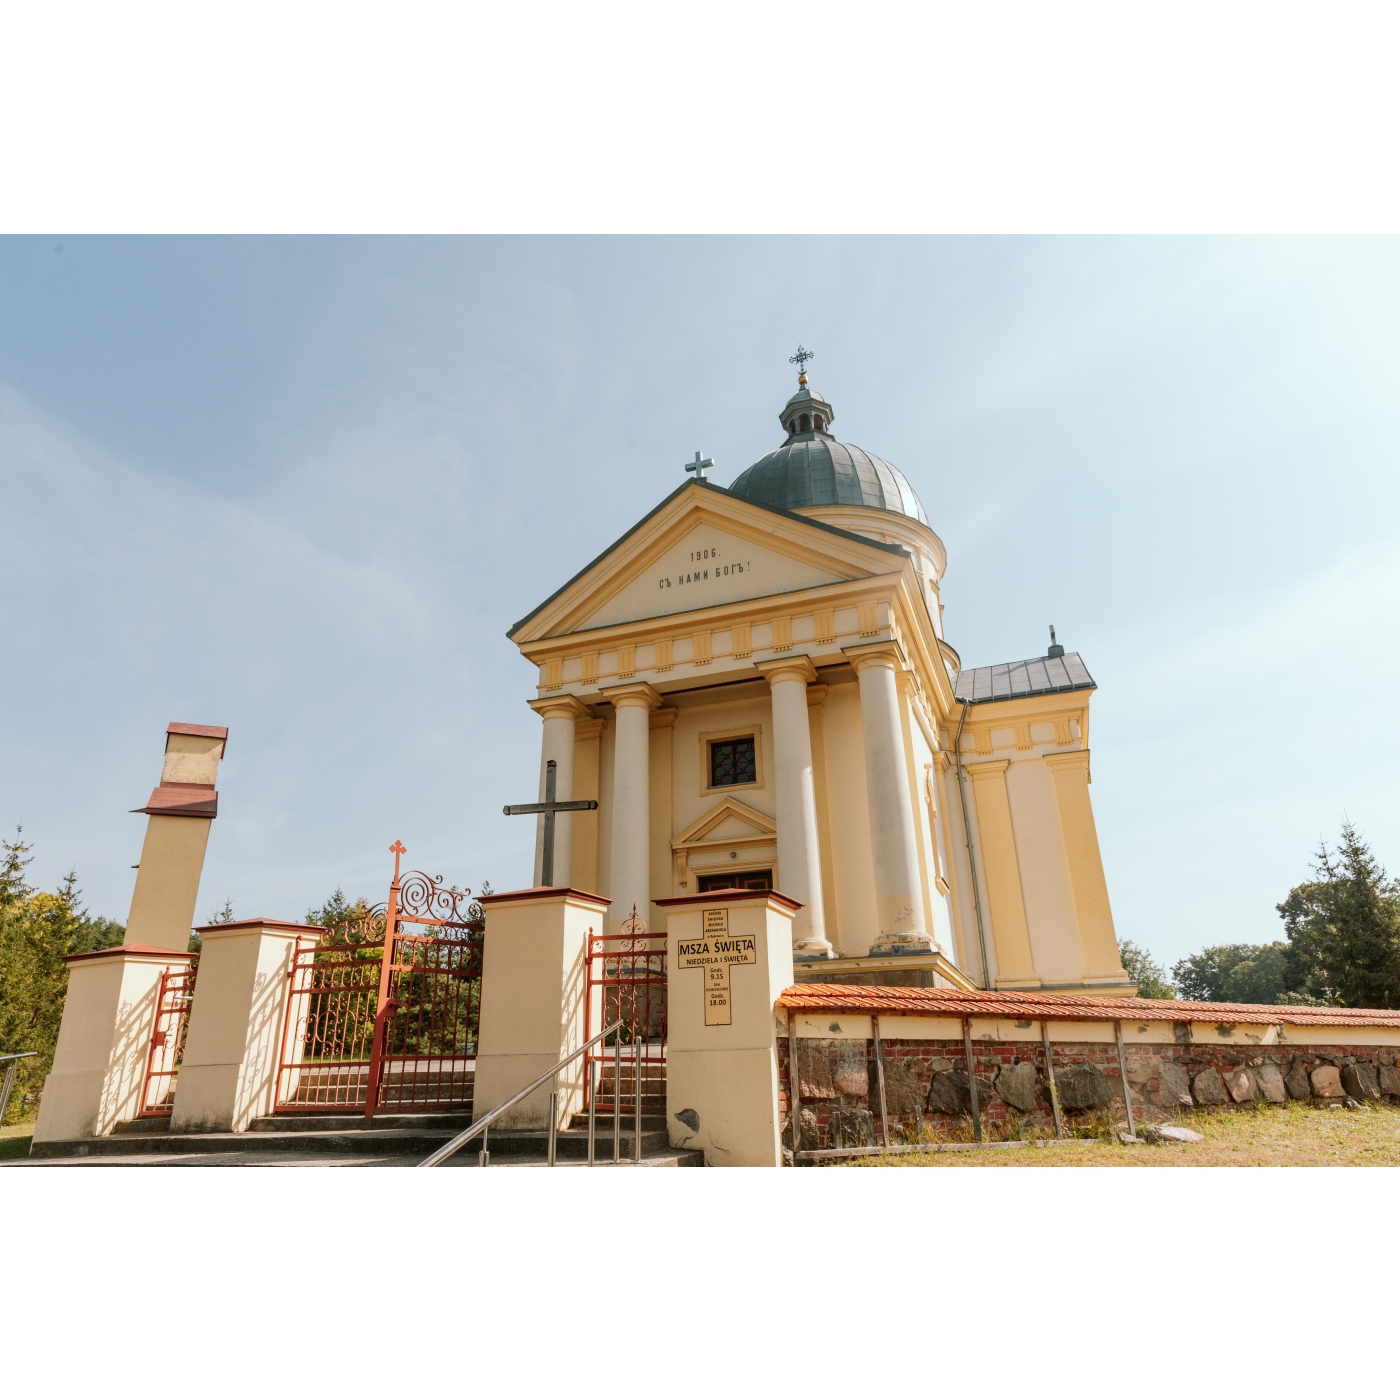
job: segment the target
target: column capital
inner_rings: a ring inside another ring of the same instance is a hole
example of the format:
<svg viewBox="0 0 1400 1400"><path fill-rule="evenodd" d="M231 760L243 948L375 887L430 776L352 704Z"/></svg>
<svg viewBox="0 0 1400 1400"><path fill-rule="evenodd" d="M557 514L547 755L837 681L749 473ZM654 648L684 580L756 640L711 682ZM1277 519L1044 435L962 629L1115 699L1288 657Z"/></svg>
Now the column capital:
<svg viewBox="0 0 1400 1400"><path fill-rule="evenodd" d="M807 688L807 703L809 708L823 705L829 692L829 686L825 684L809 684Z"/></svg>
<svg viewBox="0 0 1400 1400"><path fill-rule="evenodd" d="M575 732L576 741L585 741L598 738L607 727L608 721L600 717L577 721Z"/></svg>
<svg viewBox="0 0 1400 1400"><path fill-rule="evenodd" d="M623 685L604 688L599 691L600 695L612 703L617 710L633 707L653 710L662 704L662 696L650 684L643 682L636 682Z"/></svg>
<svg viewBox="0 0 1400 1400"><path fill-rule="evenodd" d="M1081 769L1088 773L1090 754L1088 749L1049 754L1043 754L1042 759L1054 770L1069 769Z"/></svg>
<svg viewBox="0 0 1400 1400"><path fill-rule="evenodd" d="M649 716L649 726L652 730L673 727L679 713L678 708L671 706L663 706L652 710Z"/></svg>
<svg viewBox="0 0 1400 1400"><path fill-rule="evenodd" d="M971 764L964 764L963 768L975 781L998 777L1004 774L1010 765L1010 760L994 760Z"/></svg>
<svg viewBox="0 0 1400 1400"><path fill-rule="evenodd" d="M543 720L560 719L587 720L593 717L590 708L575 696L561 694L542 698L530 700L526 702Z"/></svg>
<svg viewBox="0 0 1400 1400"><path fill-rule="evenodd" d="M810 658L805 655L794 655L780 659L757 663L756 669L767 679L770 687L782 681L799 681L805 684L810 684L816 680L816 669Z"/></svg>
<svg viewBox="0 0 1400 1400"><path fill-rule="evenodd" d="M852 647L843 647L842 651L858 675L868 667L880 667L893 670L897 672L903 669L905 659L902 650L897 642L881 641Z"/></svg>

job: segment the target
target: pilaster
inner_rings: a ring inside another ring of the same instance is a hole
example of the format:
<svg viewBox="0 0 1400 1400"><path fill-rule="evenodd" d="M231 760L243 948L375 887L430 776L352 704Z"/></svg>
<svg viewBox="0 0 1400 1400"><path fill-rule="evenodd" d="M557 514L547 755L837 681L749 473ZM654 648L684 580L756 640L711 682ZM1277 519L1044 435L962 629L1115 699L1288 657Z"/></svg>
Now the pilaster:
<svg viewBox="0 0 1400 1400"><path fill-rule="evenodd" d="M1040 986L1040 979L1035 972L1018 864L1009 796L1005 781L1009 759L963 765L972 780L988 894L990 919L996 952L998 988L1025 989Z"/></svg>
<svg viewBox="0 0 1400 1400"><path fill-rule="evenodd" d="M325 932L322 928L268 919L253 919L201 927L202 948L183 1059L176 1082L171 1127L172 1132L243 1132L252 1119L272 1113L282 1046L292 957L299 938L314 943ZM295 1058L299 1042L295 1034L288 1037L290 1057Z"/></svg>
<svg viewBox="0 0 1400 1400"><path fill-rule="evenodd" d="M1041 756L1051 770L1086 966L1085 982L1121 982L1127 979L1119 954L1088 788L1090 755L1088 749Z"/></svg>

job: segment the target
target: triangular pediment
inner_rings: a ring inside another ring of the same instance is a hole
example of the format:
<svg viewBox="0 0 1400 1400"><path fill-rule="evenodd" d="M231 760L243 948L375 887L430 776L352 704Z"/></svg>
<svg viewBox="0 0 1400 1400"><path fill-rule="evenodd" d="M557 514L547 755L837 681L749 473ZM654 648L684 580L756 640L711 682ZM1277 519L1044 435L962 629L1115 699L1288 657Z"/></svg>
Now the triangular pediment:
<svg viewBox="0 0 1400 1400"><path fill-rule="evenodd" d="M775 838L777 826L774 819L732 797L726 797L717 803L672 840L674 849L710 841L729 841L749 839L756 837Z"/></svg>
<svg viewBox="0 0 1400 1400"><path fill-rule="evenodd" d="M692 482L681 488L510 632L517 644L890 573L900 568L903 551L786 511L767 509L705 483Z"/></svg>

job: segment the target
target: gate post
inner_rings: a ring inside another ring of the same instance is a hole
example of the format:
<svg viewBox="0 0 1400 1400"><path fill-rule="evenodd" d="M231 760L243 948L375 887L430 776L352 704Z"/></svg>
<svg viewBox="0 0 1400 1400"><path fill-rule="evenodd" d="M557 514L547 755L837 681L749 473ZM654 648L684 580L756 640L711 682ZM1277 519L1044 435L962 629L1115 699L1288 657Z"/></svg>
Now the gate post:
<svg viewBox="0 0 1400 1400"><path fill-rule="evenodd" d="M604 897L563 887L542 887L481 897L485 918L479 1032L473 1099L476 1118L507 1100L584 1043L585 999L588 995L585 956L589 931L603 931L610 902ZM548 1126L550 1097L548 1083L499 1120L501 1128L541 1130ZM560 1075L556 1126L565 1125L573 1113L583 1110L584 1060L582 1055ZM592 1022L601 1030L601 989L595 989Z"/></svg>
<svg viewBox="0 0 1400 1400"><path fill-rule="evenodd" d="M139 1113L161 977L167 968L186 968L195 955L146 945L129 944L63 959L70 970L61 1028L51 1071L45 1082L34 1137L35 1142L107 1135L117 1123L135 1118Z"/></svg>
<svg viewBox="0 0 1400 1400"><path fill-rule="evenodd" d="M171 1132L243 1132L253 1118L272 1113L290 987L289 974L298 938L314 941L324 932L323 928L266 919L254 919L200 927L203 949L187 1033L184 1058L176 1081Z"/></svg>
<svg viewBox="0 0 1400 1400"><path fill-rule="evenodd" d="M779 1023L775 1002L793 984L792 921L801 904L775 891L733 889L653 901L667 912L668 1027L666 1119L672 1147L704 1149L706 1166L782 1166L778 1065L778 1036L787 1032Z"/></svg>
<svg viewBox="0 0 1400 1400"><path fill-rule="evenodd" d="M149 817L122 946L65 959L70 975L52 1068L42 1089L35 1141L106 1135L118 1123L137 1116L162 970L189 963L189 935L211 823L217 812L216 777L229 733L226 728L173 722L167 728L161 780L140 812Z"/></svg>

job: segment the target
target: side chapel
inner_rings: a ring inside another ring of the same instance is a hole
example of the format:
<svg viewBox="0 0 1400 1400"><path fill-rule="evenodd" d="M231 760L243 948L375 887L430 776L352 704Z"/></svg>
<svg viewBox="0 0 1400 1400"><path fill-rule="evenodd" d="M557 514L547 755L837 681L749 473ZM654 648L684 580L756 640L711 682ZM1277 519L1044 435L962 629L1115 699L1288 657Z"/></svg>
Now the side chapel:
<svg viewBox="0 0 1400 1400"><path fill-rule="evenodd" d="M726 888L772 888L803 904L792 925L797 980L1131 995L1136 991L1121 965L1090 799L1089 705L1095 684L1079 655L1053 643L1045 656L967 670L944 634L940 589L947 552L904 474L885 461L832 435L833 407L802 374L779 416L785 440L723 488L706 479L698 452L689 479L507 633L538 672L537 696L528 702L542 719L541 801L548 761L556 763L556 801L597 800L597 810L556 816L552 882L609 897L609 932L635 911L660 933L668 914L653 901ZM544 819L540 817L534 884L541 884Z"/></svg>

